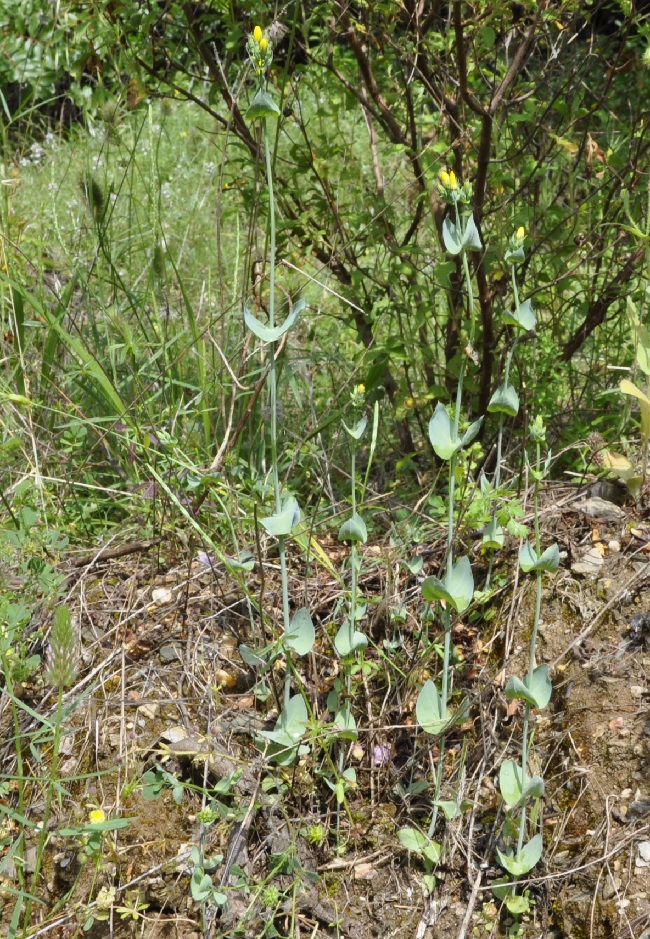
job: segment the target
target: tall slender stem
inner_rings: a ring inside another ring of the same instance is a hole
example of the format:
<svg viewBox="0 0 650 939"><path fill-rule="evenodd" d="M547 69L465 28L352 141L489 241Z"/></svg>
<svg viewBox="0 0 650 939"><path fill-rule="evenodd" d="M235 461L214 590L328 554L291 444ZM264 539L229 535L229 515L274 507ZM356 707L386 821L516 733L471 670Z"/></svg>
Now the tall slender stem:
<svg viewBox="0 0 650 939"><path fill-rule="evenodd" d="M269 325L271 329L275 327L275 278L276 256L276 231L272 163L266 119L262 122L269 205L270 255L269 284ZM269 366L271 449L272 469L276 512L280 513L282 506L278 462L277 427L277 392L276 343L272 341L269 345ZM283 620L285 633L289 632L290 624L288 578L286 558L286 540L284 536L278 536L278 547L281 573ZM290 698L291 684L291 669L287 662L284 686L284 704L286 709ZM286 656L290 654L287 649Z"/></svg>
<svg viewBox="0 0 650 939"><path fill-rule="evenodd" d="M536 573L536 599L533 629L530 645L527 684L531 686L533 673L535 665L535 653L541 615L542 587L542 573L539 569ZM534 519L536 542L536 551L538 558L541 553L541 541L539 515L539 496L540 482L539 477L541 462L541 450L540 441L536 442L536 474L534 492ZM523 778L526 779L528 754L530 710L530 704L526 701L523 725L522 756L522 768ZM522 851L526 827L526 802L523 803L518 835L518 855Z"/></svg>
<svg viewBox="0 0 650 939"><path fill-rule="evenodd" d="M446 605L442 614L444 631L443 666L441 689L441 714L446 714L450 690L450 669L452 638L451 625L451 612ZM453 453L449 463L448 522L447 555L446 567L449 574L453 567L453 546L455 530L455 494L457 459L457 454ZM466 251L462 250L462 262L468 297L469 317L470 322L469 335L470 347L473 341L475 328L473 284ZM458 437L462 407L463 388L466 358L462 355L457 385L454 415L454 437ZM434 795L434 803L440 799L446 739L444 732L440 738ZM432 817L426 838L431 840L437 823L438 813L438 806L434 804ZM456 224L459 232L461 228L461 219L457 201L455 207Z"/></svg>

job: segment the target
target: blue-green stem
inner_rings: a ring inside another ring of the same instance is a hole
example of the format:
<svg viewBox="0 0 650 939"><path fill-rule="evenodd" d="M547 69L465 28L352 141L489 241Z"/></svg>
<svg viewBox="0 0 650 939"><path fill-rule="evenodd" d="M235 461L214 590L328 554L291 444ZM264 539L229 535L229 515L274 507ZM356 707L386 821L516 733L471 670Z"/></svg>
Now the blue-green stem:
<svg viewBox="0 0 650 939"><path fill-rule="evenodd" d="M536 599L533 629L530 644L528 675L527 684L531 686L533 673L535 665L535 655L537 639L541 617L542 585L542 572L538 570L536 574ZM541 542L539 516L539 500L541 460L541 446L539 441L536 441L536 473L534 491L534 521L537 557L541 555ZM526 701L523 725L522 754L522 771L525 776L527 772L530 711L530 704ZM526 804L524 803L521 814L518 836L518 855L522 851L526 827Z"/></svg>
<svg viewBox="0 0 650 939"><path fill-rule="evenodd" d="M501 413L499 419L495 472L493 480L493 487L495 491L499 488L501 480L503 432L505 421L505 415ZM518 336L515 334L515 338L507 356L504 373L504 385L508 384L511 365L512 360L516 346ZM519 308L519 295L514 262L511 266L511 272L515 310ZM494 554L490 558L484 589L488 590L490 586L494 559Z"/></svg>
<svg viewBox="0 0 650 939"><path fill-rule="evenodd" d="M269 205L270 259L269 282L269 325L272 330L275 326L275 286L276 240L275 214L272 163L266 119L262 121ZM277 398L276 343L272 341L269 345L270 364L269 371L271 446L271 456L276 513L280 513L282 508L278 464L277 427ZM283 622L285 635L289 632L290 624L288 581L286 558L286 540L284 536L278 536L282 589ZM291 684L291 668L287 662L284 686L284 704L286 709L290 698ZM285 653L288 659L291 653L286 648Z"/></svg>
<svg viewBox="0 0 650 939"><path fill-rule="evenodd" d="M441 690L441 708L442 714L446 713L449 694L452 635L451 626L451 612L446 604L442 614L444 632L443 663ZM455 494L457 454L453 453L449 463L447 564L447 571L451 572L453 565L453 546L455 530ZM475 323L474 312L474 298L472 281L466 249L462 249L462 263L467 291L470 323L469 336L469 345L473 344ZM454 414L454 437L458 436L462 406L463 383L466 359L463 355L460 364ZM444 732L440 738L434 795L434 802L438 801L441 795L446 737ZM431 822L426 837L431 840L437 823L438 813L438 806L434 804ZM455 203L456 226L461 231L461 221L458 203Z"/></svg>

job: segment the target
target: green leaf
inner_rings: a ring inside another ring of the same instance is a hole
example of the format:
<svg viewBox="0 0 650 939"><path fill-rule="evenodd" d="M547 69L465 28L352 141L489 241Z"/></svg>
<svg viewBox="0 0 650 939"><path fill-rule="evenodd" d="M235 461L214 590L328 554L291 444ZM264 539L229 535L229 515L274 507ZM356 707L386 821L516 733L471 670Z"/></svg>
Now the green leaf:
<svg viewBox="0 0 650 939"><path fill-rule="evenodd" d="M526 573L533 571L541 571L554 572L558 570L560 559L559 549L556 543L550 546L538 557L530 542L526 542L519 551L519 564L522 570Z"/></svg>
<svg viewBox="0 0 650 939"><path fill-rule="evenodd" d="M363 519L358 513L354 513L348 520L341 525L338 534L339 541L349 541L366 543L368 535L366 525Z"/></svg>
<svg viewBox="0 0 650 939"><path fill-rule="evenodd" d="M433 800L432 804L440 808L447 820L450 821L461 815L461 811L458 805L455 801L441 800Z"/></svg>
<svg viewBox="0 0 650 939"><path fill-rule="evenodd" d="M459 254L463 248L462 239L462 235L459 231L458 226L448 217L444 219L442 229L444 246L448 253L455 255Z"/></svg>
<svg viewBox="0 0 650 939"><path fill-rule="evenodd" d="M225 558L225 567L231 572L251 572L255 565L255 556L250 550L243 550L238 554L237 558Z"/></svg>
<svg viewBox="0 0 650 939"><path fill-rule="evenodd" d="M437 455L444 460L449 460L456 452L460 446L460 441L453 431L453 424L449 415L446 409L442 403L438 402L433 415L430 420L428 428L429 438L432 446Z"/></svg>
<svg viewBox="0 0 650 939"><path fill-rule="evenodd" d="M419 724L425 732L435 735L439 735L453 718L448 708L443 712L441 699L433 680L427 680L419 693L416 705L416 716Z"/></svg>
<svg viewBox="0 0 650 939"><path fill-rule="evenodd" d="M528 331L534 330L536 323L536 315L532 307L532 303L529 298L519 305L513 314L508 311L504 311L503 316L505 322L511 325L520 327Z"/></svg>
<svg viewBox="0 0 650 939"><path fill-rule="evenodd" d="M365 650L368 644L368 640L364 633L355 630L351 638L350 635L349 623L344 623L339 629L334 641L335 647L339 655L344 658L351 654Z"/></svg>
<svg viewBox="0 0 650 939"><path fill-rule="evenodd" d="M492 413L504 413L511 417L515 417L518 413L519 409L519 397L514 387L509 384L503 383L495 391L488 405L487 410Z"/></svg>
<svg viewBox="0 0 650 939"><path fill-rule="evenodd" d="M444 460L449 460L461 448L465 446L473 440L479 432L483 419L473 422L461 439L454 431L453 423L446 409L442 403L438 402L428 428L431 445L438 456Z"/></svg>
<svg viewBox="0 0 650 939"><path fill-rule="evenodd" d="M249 329L259 338L266 342L275 342L291 328L298 316L306 306L306 300L300 299L294 304L293 308L285 320L282 325L272 328L265 326L259 322L246 306L244 306L244 320Z"/></svg>
<svg viewBox="0 0 650 939"><path fill-rule="evenodd" d="M307 708L302 695L296 695L291 697L276 723L274 730L270 731L259 731L259 736L276 745L271 754L280 762L285 765L289 764L302 752L307 752L307 748L298 747L299 742L305 734L307 724L309 720Z"/></svg>
<svg viewBox="0 0 650 939"><path fill-rule="evenodd" d="M264 89L259 89L246 112L245 117L248 120L252 120L270 117L279 117L281 112L279 108L275 103L270 95Z"/></svg>
<svg viewBox="0 0 650 939"><path fill-rule="evenodd" d="M528 675L523 681L513 676L506 685L505 694L509 700L520 699L525 701L533 707L538 708L545 708L549 703L552 693L552 684L549 677L548 667L545 663L535 669L529 681Z"/></svg>
<svg viewBox="0 0 650 939"><path fill-rule="evenodd" d="M470 562L467 557L460 557L450 571L446 570L443 581L433 576L426 578L422 585L422 596L428 603L437 600L444 600L449 603L459 612L463 612L472 603L474 591L474 581Z"/></svg>
<svg viewBox="0 0 650 939"><path fill-rule="evenodd" d="M348 701L343 707L336 712L333 723L334 728L338 735L345 739L354 740L358 740L357 726L355 718L351 711L350 703Z"/></svg>
<svg viewBox="0 0 650 939"><path fill-rule="evenodd" d="M483 421L483 416L470 425L461 439L460 446L462 448L466 446L477 436Z"/></svg>
<svg viewBox="0 0 650 939"><path fill-rule="evenodd" d="M526 844L518 855L513 856L507 855L497 849L497 853L500 864L514 877L520 877L527 873L537 864L541 857L543 852L543 842L541 834L537 834Z"/></svg>
<svg viewBox="0 0 650 939"><path fill-rule="evenodd" d="M644 392L633 383L627 379L623 379L620 383L620 389L623 393L637 398L640 402L641 418L641 431L642 435L646 440L650 439L650 400Z"/></svg>
<svg viewBox="0 0 650 939"><path fill-rule="evenodd" d="M294 526L300 522L300 509L297 500L292 496L288 497L283 506L281 512L265 519L261 519L261 523L268 533L277 537L285 537L290 534Z"/></svg>
<svg viewBox="0 0 650 939"><path fill-rule="evenodd" d="M512 809L521 805L529 798L534 797L541 798L544 794L544 780L539 776L529 777L522 767L510 760L506 760L502 764L500 769L499 784L502 797L507 806Z"/></svg>
<svg viewBox="0 0 650 939"><path fill-rule="evenodd" d="M361 438L365 431L367 426L367 419L364 415L353 428L348 427L344 422L342 422L345 430L353 439L358 440Z"/></svg>
<svg viewBox="0 0 650 939"><path fill-rule="evenodd" d="M462 242L462 246L469 250L482 250L482 245L480 237L473 215L470 215L467 220L463 234Z"/></svg>
<svg viewBox="0 0 650 939"><path fill-rule="evenodd" d="M505 542L505 534L503 529L496 519L492 519L484 528L482 540L482 545L489 548L496 549L502 548Z"/></svg>
<svg viewBox="0 0 650 939"><path fill-rule="evenodd" d="M284 644L301 656L307 655L311 650L314 644L315 638L315 629L308 609L303 607L297 610L290 622L289 630L285 635L284 640Z"/></svg>
<svg viewBox="0 0 650 939"><path fill-rule="evenodd" d="M439 862L441 851L441 847L439 843L427 839L425 835L415 829L409 828L403 828L398 833L398 837L402 846L411 852L425 857L435 865Z"/></svg>

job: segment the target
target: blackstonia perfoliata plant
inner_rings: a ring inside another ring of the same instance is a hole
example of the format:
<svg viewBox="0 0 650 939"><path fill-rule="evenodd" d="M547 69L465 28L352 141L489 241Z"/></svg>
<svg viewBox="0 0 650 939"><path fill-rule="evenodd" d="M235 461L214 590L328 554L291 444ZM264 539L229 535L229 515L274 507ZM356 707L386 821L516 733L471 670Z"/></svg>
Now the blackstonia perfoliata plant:
<svg viewBox="0 0 650 939"><path fill-rule="evenodd" d="M495 497L498 492L501 480L503 430L506 417L516 418L520 406L518 393L510 381L510 369L517 343L519 330L532 331L535 327L536 317L530 299L520 303L516 272L516 264L524 259L525 229L521 225L510 239L503 259L510 264L514 304L514 312L504 311L503 320L515 330L514 339L507 354L503 380L492 396L487 408L488 412L499 414L495 471L492 484L488 483L486 476L481 476L481 488L484 493ZM499 519L494 515L483 531L483 547L494 550L503 547L505 534ZM491 558L485 585L486 591L490 586L493 558Z"/></svg>
<svg viewBox="0 0 650 939"><path fill-rule="evenodd" d="M502 832L502 844L497 850L497 858L509 876L493 885L495 892L506 904L513 915L527 911L521 905L527 899L517 894L514 880L527 874L539 861L543 852L542 834L538 831L529 837L528 806L543 797L545 786L541 776L529 774L529 730L531 709L544 709L550 701L552 688L547 664L535 665L538 633L541 619L542 581L544 572L557 572L560 558L557 544L553 544L543 551L541 545L539 510L539 496L541 483L549 469L551 455L542 463L542 446L546 441L546 430L542 420L538 415L531 426L530 437L535 446L535 464L527 466L534 483L534 510L535 544L525 541L519 553L519 566L524 573L534 573L536 577L536 598L527 674L522 678L511 676L504 693L509 700L521 700L524 704L521 761L505 760L500 768L499 781L500 792L506 807L507 820Z"/></svg>
<svg viewBox="0 0 650 939"><path fill-rule="evenodd" d="M269 261L268 304L268 324L263 324L244 306L244 321L255 336L268 345L270 416L270 442L275 510L274 514L260 521L269 534L277 538L282 582L283 634L280 643L286 659L283 708L274 730L260 733L268 741L269 751L280 762L291 763L302 750L300 742L304 735L309 718L307 704L301 693L291 696L293 655L305 656L310 652L315 638L314 627L308 609L304 607L290 615L285 541L302 518L297 500L290 494L282 496L278 470L277 389L276 355L278 342L293 325L306 305L303 299L296 301L281 325L276 325L275 306L276 227L272 160L267 120L278 117L280 112L267 89L267 71L273 59L272 45L260 27L256 26L247 43L247 51L256 79L256 92L246 114L247 120L261 120L268 195Z"/></svg>
<svg viewBox="0 0 650 939"><path fill-rule="evenodd" d="M424 887L431 892L435 884L434 870L440 858L441 844L432 840L440 811L450 820L462 810L456 801L442 799L446 734L451 726L463 721L467 713L466 703L462 702L453 714L449 706L452 687L452 613L462 613L470 606L474 595L474 579L470 561L466 555L454 561L455 509L455 495L457 460L459 452L475 439L483 419L474 420L461 435L460 429L464 377L467 358L462 357L453 414L439 401L429 424L429 439L437 456L449 464L448 485L448 532L445 570L441 577L430 576L422 584L422 595L427 602L439 604L444 632L443 662L440 689L434 680L428 680L421 689L416 704L417 724L427 733L438 738L438 756L431 821L426 835L413 828L402 829L399 834L401 843L409 850L422 856L425 867ZM474 296L468 253L483 248L472 212L463 215L460 208L470 205L473 190L468 180L459 186L455 173L442 171L439 177L439 195L453 208L454 220L446 218L443 224L443 242L448 253L461 256L468 301L469 320L467 332L468 347L472 348L475 331Z"/></svg>
<svg viewBox="0 0 650 939"><path fill-rule="evenodd" d="M350 395L354 421L350 427L343 421L343 427L351 442L350 470L351 488L351 513L339 528L338 539L350 543L350 589L349 608L334 639L335 648L342 661L342 678L337 677L327 700L328 708L334 715L334 731L343 743L339 750L338 767L338 780L327 782L335 792L339 806L344 799L346 787L356 785L356 770L352 767L344 768L346 740L357 740L357 725L352 709L352 668L361 659L368 644L368 638L357 626L366 613L366 604L358 597L358 585L361 562L358 550L359 543L366 543L368 536L366 523L358 510L356 447L366 432L368 421L362 410L365 404L365 387L361 384L355 387ZM371 447L362 492L363 497L376 442L378 425L378 404L374 410Z"/></svg>

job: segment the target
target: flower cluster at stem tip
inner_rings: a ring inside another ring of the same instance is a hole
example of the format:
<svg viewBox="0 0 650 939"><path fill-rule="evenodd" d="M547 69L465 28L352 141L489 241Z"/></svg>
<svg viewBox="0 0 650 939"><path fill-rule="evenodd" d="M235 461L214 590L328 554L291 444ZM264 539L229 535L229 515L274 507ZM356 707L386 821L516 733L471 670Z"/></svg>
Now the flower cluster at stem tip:
<svg viewBox="0 0 650 939"><path fill-rule="evenodd" d="M257 25L249 36L247 45L247 49L250 60L258 76L263 76L270 66L273 58L273 54L271 44L259 25Z"/></svg>
<svg viewBox="0 0 650 939"><path fill-rule="evenodd" d="M472 188L470 182L466 180L460 187L453 169L450 173L443 169L439 174L438 193L443 200L451 204L467 204L471 201L472 195Z"/></svg>
<svg viewBox="0 0 650 939"><path fill-rule="evenodd" d="M359 408L363 406L365 402L365 394L366 390L364 384L359 384L354 388L350 394L351 403L355 407Z"/></svg>

